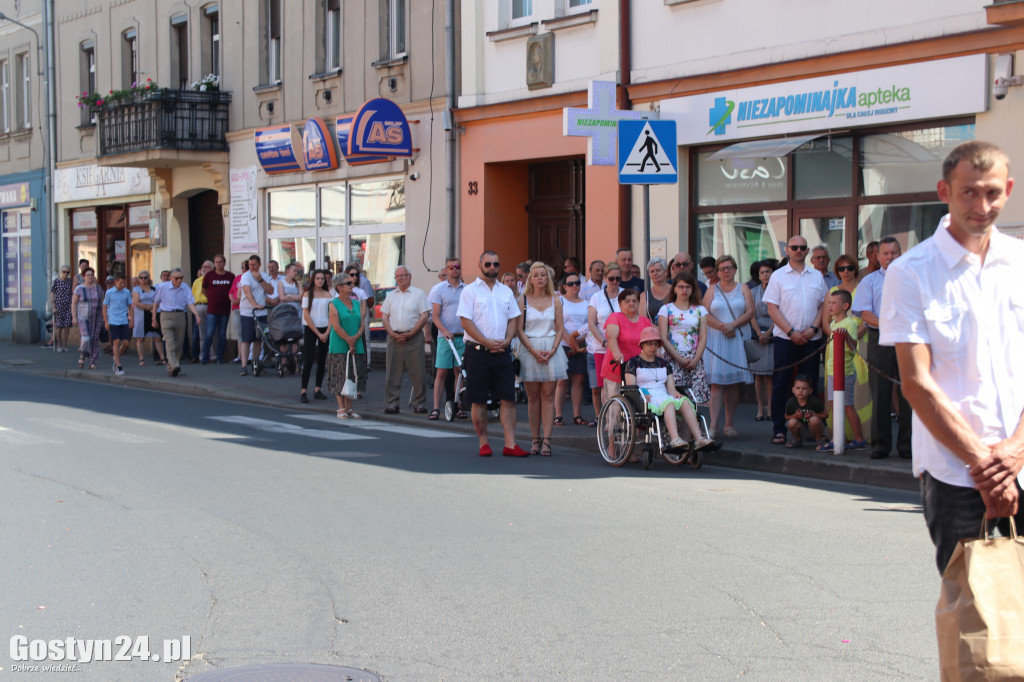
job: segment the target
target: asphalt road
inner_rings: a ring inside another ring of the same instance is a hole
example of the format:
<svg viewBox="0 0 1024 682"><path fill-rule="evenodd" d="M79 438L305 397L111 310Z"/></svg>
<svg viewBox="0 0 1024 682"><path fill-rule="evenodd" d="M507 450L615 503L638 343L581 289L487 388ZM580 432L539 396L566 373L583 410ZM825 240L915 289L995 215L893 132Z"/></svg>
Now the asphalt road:
<svg viewBox="0 0 1024 682"><path fill-rule="evenodd" d="M260 407L0 371L0 525L5 540L0 565L0 679L170 680L229 666L276 662L335 664L372 670L389 682L433 680L870 680L938 678L932 617L939 581L915 494L714 468L611 469L594 455L557 451L551 459L478 458L475 439L428 428L349 422ZM188 661L79 661L76 673L17 672L17 667L75 662L15 660L36 640L109 639L116 654L120 637L149 636L151 652L164 657L163 640L191 638Z"/></svg>

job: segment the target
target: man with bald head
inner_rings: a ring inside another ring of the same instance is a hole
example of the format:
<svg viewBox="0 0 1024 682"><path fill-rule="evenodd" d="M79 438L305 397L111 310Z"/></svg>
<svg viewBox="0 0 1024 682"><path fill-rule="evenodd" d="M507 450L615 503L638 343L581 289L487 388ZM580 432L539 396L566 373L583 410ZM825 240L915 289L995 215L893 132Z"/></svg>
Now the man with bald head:
<svg viewBox="0 0 1024 682"><path fill-rule="evenodd" d="M381 307L382 321L387 334L386 363L385 414L395 414L399 413L400 397L403 372L408 373L413 389L414 412L421 415L427 412L424 380L425 358L425 339L423 331L428 319L430 309L425 292L411 285L411 274L406 266L398 266L395 270L396 288L389 292Z"/></svg>
<svg viewBox="0 0 1024 682"><path fill-rule="evenodd" d="M696 278L693 259L689 253L681 252L674 256L670 264L670 270L669 275L670 281L674 281L677 276L683 272L687 272ZM701 297L706 293L707 287L704 283L698 280Z"/></svg>

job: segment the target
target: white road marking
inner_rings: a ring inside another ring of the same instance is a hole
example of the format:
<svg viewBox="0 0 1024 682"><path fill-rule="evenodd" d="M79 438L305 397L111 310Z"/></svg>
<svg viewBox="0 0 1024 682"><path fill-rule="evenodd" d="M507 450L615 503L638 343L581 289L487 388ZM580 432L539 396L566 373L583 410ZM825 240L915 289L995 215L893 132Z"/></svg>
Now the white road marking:
<svg viewBox="0 0 1024 682"><path fill-rule="evenodd" d="M0 442L8 443L14 445L34 446L37 445L51 445L64 444L62 441L44 437L34 434L18 431L4 426L0 426Z"/></svg>
<svg viewBox="0 0 1024 682"><path fill-rule="evenodd" d="M371 436L330 430L314 429L307 429L297 425L237 415L230 416L210 416L205 418L227 423L244 426L258 431L309 437L314 438L337 441L366 440L375 439Z"/></svg>
<svg viewBox="0 0 1024 682"><path fill-rule="evenodd" d="M120 418L124 421L141 426L147 429L154 428L174 431L181 435L210 440L242 440L247 438L247 436L232 433L208 430L184 425L169 424L160 422L156 422L143 419L127 418Z"/></svg>
<svg viewBox="0 0 1024 682"><path fill-rule="evenodd" d="M439 429L421 428L363 419L350 420L339 420L335 417L327 415L299 414L290 414L289 417L294 418L335 424L345 428L375 431L384 431L389 433L406 435L414 437L435 439L444 438L470 437L471 433L451 432Z"/></svg>
<svg viewBox="0 0 1024 682"><path fill-rule="evenodd" d="M99 424L86 421L77 421L49 417L45 418L27 418L26 421L36 421L45 423L47 429L54 428L73 432L78 436L86 434L98 438L137 445L147 443L153 444L165 442L163 439L153 438L136 433L131 433L112 429L110 424Z"/></svg>

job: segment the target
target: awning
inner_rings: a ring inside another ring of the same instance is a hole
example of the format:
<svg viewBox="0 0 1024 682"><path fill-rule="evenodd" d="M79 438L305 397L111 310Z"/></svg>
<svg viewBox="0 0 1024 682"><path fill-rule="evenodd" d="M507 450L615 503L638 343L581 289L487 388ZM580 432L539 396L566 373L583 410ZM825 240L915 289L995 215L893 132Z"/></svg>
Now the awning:
<svg viewBox="0 0 1024 682"><path fill-rule="evenodd" d="M821 134L808 135L747 141L741 142L727 146L711 155L707 160L776 158L785 156L805 143L823 135Z"/></svg>

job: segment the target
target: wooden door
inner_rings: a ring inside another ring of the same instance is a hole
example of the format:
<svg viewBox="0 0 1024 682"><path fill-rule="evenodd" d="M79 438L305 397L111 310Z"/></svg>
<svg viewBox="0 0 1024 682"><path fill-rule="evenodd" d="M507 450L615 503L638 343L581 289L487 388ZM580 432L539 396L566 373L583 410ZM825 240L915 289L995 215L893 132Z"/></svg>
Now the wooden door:
<svg viewBox="0 0 1024 682"><path fill-rule="evenodd" d="M585 256L584 187L584 158L534 164L529 165L529 202L527 208L529 219L529 256L531 260L540 260L555 269L556 279L560 279L565 258L575 257L583 261Z"/></svg>
<svg viewBox="0 0 1024 682"><path fill-rule="evenodd" d="M205 260L212 260L214 255L224 251L224 227L221 209L217 201L218 193L212 190L208 190L196 195L189 200L189 224L190 264L186 279L190 282L194 279L199 268Z"/></svg>

